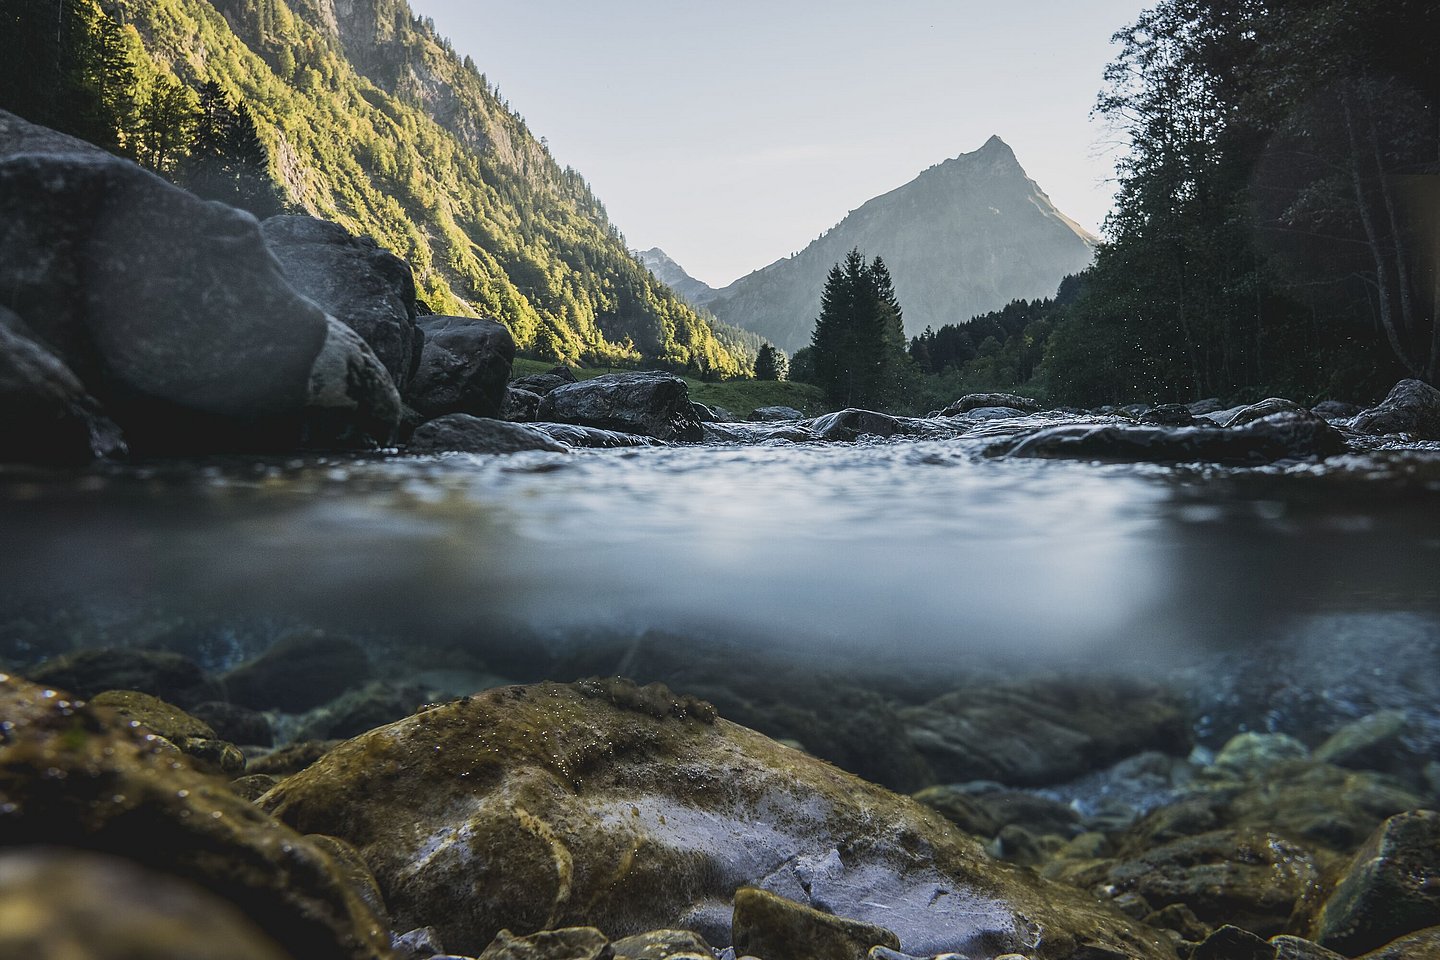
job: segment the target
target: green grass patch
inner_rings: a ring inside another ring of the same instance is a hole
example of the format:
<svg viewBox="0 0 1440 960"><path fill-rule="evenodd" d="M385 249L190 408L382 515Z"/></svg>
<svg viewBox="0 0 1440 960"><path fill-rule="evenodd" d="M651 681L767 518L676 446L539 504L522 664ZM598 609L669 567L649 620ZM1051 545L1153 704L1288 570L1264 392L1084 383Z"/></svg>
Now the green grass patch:
<svg viewBox="0 0 1440 960"><path fill-rule="evenodd" d="M792 407L809 416L817 416L828 411L821 389L812 385L786 381L735 380L719 382L706 382L685 377L691 400L713 407L720 406L743 420L756 408L781 405ZM512 378L547 372L555 366L553 362L516 358L512 370ZM596 366L584 368L571 368L577 379L583 380L615 372L626 372L625 368Z"/></svg>

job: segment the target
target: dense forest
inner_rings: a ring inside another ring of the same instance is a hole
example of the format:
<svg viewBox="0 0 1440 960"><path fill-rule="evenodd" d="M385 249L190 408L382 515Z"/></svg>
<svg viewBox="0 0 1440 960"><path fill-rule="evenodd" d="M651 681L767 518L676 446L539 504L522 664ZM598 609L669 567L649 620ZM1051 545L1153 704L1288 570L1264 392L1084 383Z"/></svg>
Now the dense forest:
<svg viewBox="0 0 1440 960"><path fill-rule="evenodd" d="M11 0L0 14L0 106L121 153L198 192L247 207L261 216L286 208L303 210L371 236L412 263L422 298L438 312L495 316L509 326L521 350L545 359L615 363L646 362L710 379L747 374L746 336L712 326L639 265L578 171L560 167L470 59L459 57L428 20L415 17L403 0L370 0L341 8L316 0Z"/></svg>
<svg viewBox="0 0 1440 960"><path fill-rule="evenodd" d="M1120 192L1094 267L1065 283L1054 301L1017 302L1003 311L921 335L909 347L919 379L912 383L912 407L964 389L1018 389L1063 405L1262 396L1370 399L1406 375L1440 383L1436 227L1440 211L1440 66L1434 40L1440 36L1440 7L1429 1L1164 0L1116 37L1122 49L1108 70L1097 110L1130 141L1119 171Z"/></svg>

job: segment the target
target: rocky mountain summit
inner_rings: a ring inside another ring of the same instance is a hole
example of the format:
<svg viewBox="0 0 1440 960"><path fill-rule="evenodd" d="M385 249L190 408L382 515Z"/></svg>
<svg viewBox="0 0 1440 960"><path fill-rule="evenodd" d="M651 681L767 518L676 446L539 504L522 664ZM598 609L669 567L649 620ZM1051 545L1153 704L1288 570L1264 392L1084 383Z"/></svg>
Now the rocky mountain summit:
<svg viewBox="0 0 1440 960"><path fill-rule="evenodd" d="M684 268L659 247L654 247L647 250L637 252L636 256L658 279L690 304L699 307L707 304L718 296L719 292L704 282L689 275Z"/></svg>
<svg viewBox="0 0 1440 960"><path fill-rule="evenodd" d="M721 320L755 331L779 347L791 352L808 345L827 271L853 248L886 260L904 311L906 333L913 336L929 326L961 323L1015 300L1052 297L1063 278L1090 265L1096 240L1058 210L1042 190L1026 174L1010 147L995 135L978 150L939 163L905 185L865 203L795 256L779 260L721 289L707 305Z"/></svg>

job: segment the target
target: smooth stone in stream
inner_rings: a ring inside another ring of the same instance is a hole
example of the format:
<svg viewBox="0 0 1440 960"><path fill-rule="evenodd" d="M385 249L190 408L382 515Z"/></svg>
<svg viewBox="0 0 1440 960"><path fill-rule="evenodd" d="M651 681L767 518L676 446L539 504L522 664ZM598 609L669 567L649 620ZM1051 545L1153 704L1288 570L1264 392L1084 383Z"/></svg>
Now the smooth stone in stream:
<svg viewBox="0 0 1440 960"><path fill-rule="evenodd" d="M1352 429L1359 433L1377 435L1405 433L1417 439L1440 439L1440 391L1419 379L1400 380L1380 404L1359 414L1352 421Z"/></svg>
<svg viewBox="0 0 1440 960"><path fill-rule="evenodd" d="M453 413L461 413L483 418L504 418L508 395L507 383L514 359L515 345L509 329L495 319L431 316L421 318L417 325L425 337L415 375L405 395L408 403L423 415L431 418Z"/></svg>
<svg viewBox="0 0 1440 960"><path fill-rule="evenodd" d="M1171 428L1119 425L1066 425L1048 428L1009 443L995 444L986 455L1028 458L1167 463L1201 462L1234 465L1258 465L1281 460L1332 456L1347 450L1343 437L1324 420L1305 411L1304 415L1286 412L1272 414L1238 427L1187 427Z"/></svg>
<svg viewBox="0 0 1440 960"><path fill-rule="evenodd" d="M408 445L408 452L416 454L435 454L452 452L489 455L500 455L534 451L565 453L569 449L536 426L478 417L462 413L453 413L427 422L417 428Z"/></svg>
<svg viewBox="0 0 1440 960"><path fill-rule="evenodd" d="M504 928L533 930L592 924L621 937L679 923L716 943L729 939L733 895L742 886L757 886L811 907L895 931L903 951L921 956L950 951L1024 952L1038 960L1070 960L1106 949L1140 960L1170 960L1170 945L1082 893L988 859L978 845L922 806L715 716L710 706L655 686L639 688L622 680L501 688L430 709L347 742L266 794L265 807L302 832L333 834L354 844L374 873L400 929L432 925L453 952L475 955Z"/></svg>
<svg viewBox="0 0 1440 960"><path fill-rule="evenodd" d="M703 438L702 425L690 405L688 389L684 380L671 374L651 371L607 375L559 386L544 395L537 412L537 419L642 435L665 441L695 442Z"/></svg>
<svg viewBox="0 0 1440 960"><path fill-rule="evenodd" d="M1043 405L1033 399L1013 394L999 393L969 394L952 403L937 414L942 417L951 417L963 415L982 408L1007 408L1025 412L1037 412L1043 409Z"/></svg>
<svg viewBox="0 0 1440 960"><path fill-rule="evenodd" d="M1325 901L1313 925L1312 940L1351 957L1373 950L1403 935L1440 924L1440 814L1429 810L1403 813L1386 821L1354 856L1346 872Z"/></svg>
<svg viewBox="0 0 1440 960"><path fill-rule="evenodd" d="M743 888L735 893L731 943L737 951L768 958L804 957L808 960L867 960L872 946L899 949L901 943L894 933L881 927L822 912L761 889Z"/></svg>

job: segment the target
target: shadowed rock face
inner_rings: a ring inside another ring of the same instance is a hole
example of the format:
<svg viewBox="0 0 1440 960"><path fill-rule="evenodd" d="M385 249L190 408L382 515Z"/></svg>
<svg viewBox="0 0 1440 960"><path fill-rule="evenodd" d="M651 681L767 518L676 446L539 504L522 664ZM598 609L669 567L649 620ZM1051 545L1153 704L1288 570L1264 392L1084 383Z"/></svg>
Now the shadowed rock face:
<svg viewBox="0 0 1440 960"><path fill-rule="evenodd" d="M500 417L504 407L515 347L511 334L503 324L491 319L435 316L425 318L418 324L426 337L416 374L407 394L408 401L420 413L430 418L457 412L487 418Z"/></svg>
<svg viewBox="0 0 1440 960"><path fill-rule="evenodd" d="M399 928L433 925L451 950L479 952L503 926L517 930L595 924L614 937L669 925L693 929L714 942L728 941L732 897L741 886L754 885L818 909L893 930L907 952L927 955L954 949L982 959L1019 951L1043 960L1088 956L1086 949L1106 949L1143 960L1174 956L1151 932L1072 890L996 863L934 812L751 731L714 718L709 705L619 681L586 683L505 688L431 709L351 741L265 795L263 806L301 831L336 834L356 845L382 886Z"/></svg>
<svg viewBox="0 0 1440 960"><path fill-rule="evenodd" d="M308 437L317 444L387 441L399 416L398 398L387 374L363 343L339 335L332 318L289 286L251 214L217 203L205 202L118 157L0 112L0 268L0 299L74 374L122 428L131 446L147 453L293 449Z"/></svg>
<svg viewBox="0 0 1440 960"><path fill-rule="evenodd" d="M576 383L559 386L544 395L538 409L537 418L647 436L666 441L699 441L703 436L703 428L689 401L688 390L683 379L656 371L606 375Z"/></svg>

